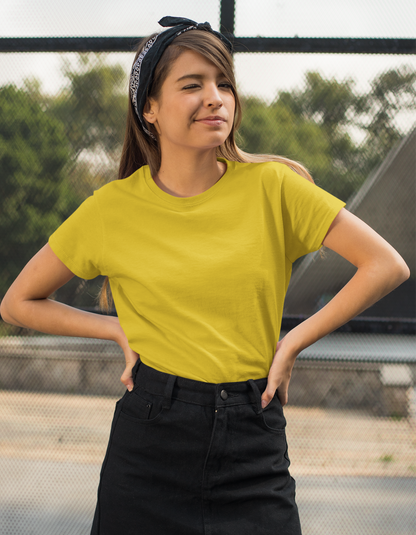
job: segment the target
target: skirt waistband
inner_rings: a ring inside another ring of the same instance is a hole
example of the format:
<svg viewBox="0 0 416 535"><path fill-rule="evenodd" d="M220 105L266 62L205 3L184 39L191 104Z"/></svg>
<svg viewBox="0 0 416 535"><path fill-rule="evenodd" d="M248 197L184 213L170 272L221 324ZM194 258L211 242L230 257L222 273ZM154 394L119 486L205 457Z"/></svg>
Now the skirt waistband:
<svg viewBox="0 0 416 535"><path fill-rule="evenodd" d="M190 403L207 406L218 407L252 403L256 405L258 411L261 412L261 393L265 390L267 383L267 378L238 382L220 383L207 383L164 373L146 365L139 359L133 369L134 389L141 389L147 392L165 397L170 406L170 399L176 399Z"/></svg>

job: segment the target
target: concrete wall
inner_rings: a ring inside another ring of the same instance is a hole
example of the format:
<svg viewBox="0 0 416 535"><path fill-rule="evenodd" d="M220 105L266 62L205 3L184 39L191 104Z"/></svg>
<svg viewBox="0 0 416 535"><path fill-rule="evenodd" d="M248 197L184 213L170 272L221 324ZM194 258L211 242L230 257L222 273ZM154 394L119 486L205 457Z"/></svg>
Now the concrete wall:
<svg viewBox="0 0 416 535"><path fill-rule="evenodd" d="M361 363L323 363L303 360L296 362L289 390L289 404L297 406L310 406L334 409L361 410L378 416L397 417L407 417L414 414L413 400L414 384L413 378L416 374L416 365L391 364ZM398 381L385 380L383 372L386 366L396 368L403 379Z"/></svg>
<svg viewBox="0 0 416 535"><path fill-rule="evenodd" d="M90 341L70 339L67 344L62 345L62 338L40 338L18 338L0 341L0 389L91 395L104 395L121 397L126 390L119 379L124 368L124 356L116 345L105 341ZM325 362L321 362L302 356L296 363L293 373L289 393L291 405L337 409L361 410L376 415L406 417L415 412L410 402L416 380L416 363L400 364L368 362L337 362L333 359Z"/></svg>

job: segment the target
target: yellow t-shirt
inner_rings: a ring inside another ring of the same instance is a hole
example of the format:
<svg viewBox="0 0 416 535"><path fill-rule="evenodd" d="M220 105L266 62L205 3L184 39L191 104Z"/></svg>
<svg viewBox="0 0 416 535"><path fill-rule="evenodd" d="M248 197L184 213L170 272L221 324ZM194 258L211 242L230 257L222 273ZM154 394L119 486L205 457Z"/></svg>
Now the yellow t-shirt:
<svg viewBox="0 0 416 535"><path fill-rule="evenodd" d="M216 383L262 378L267 376L279 336L284 299L290 279L292 263L301 256L319 249L332 221L345 204L280 163L245 164L224 160L228 169L220 180L202 194L185 198L175 197L161 190L152 179L148 166L142 167L128 178L111 182L94 193L65 221L48 240L52 250L71 271L81 278L90 279L100 275L108 275L118 316L131 348L139 353L143 362L161 371L201 381Z"/></svg>

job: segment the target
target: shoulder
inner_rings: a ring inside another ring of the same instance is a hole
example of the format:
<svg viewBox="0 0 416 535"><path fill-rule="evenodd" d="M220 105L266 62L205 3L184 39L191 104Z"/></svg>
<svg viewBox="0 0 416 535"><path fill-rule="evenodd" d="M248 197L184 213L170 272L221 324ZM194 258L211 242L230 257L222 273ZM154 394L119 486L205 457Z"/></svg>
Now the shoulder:
<svg viewBox="0 0 416 535"><path fill-rule="evenodd" d="M230 167L232 165L233 171L243 176L246 176L255 179L276 181L280 182L287 176L294 173L288 166L282 163L272 161L244 163L232 161L234 162L227 162Z"/></svg>
<svg viewBox="0 0 416 535"><path fill-rule="evenodd" d="M301 180L306 183L308 181L297 174L286 165L280 162L268 161L264 162L256 162L248 163L232 162L234 172L238 178L241 185L245 184L248 189L255 189L258 191L262 191L268 195L280 195L280 191L284 188L286 182Z"/></svg>
<svg viewBox="0 0 416 535"><path fill-rule="evenodd" d="M97 205L103 208L108 209L109 206L115 206L120 203L124 203L132 199L140 193L140 185L143 184L144 180L145 169L142 167L136 171L130 176L124 179L118 179L108 183L94 191L92 197Z"/></svg>

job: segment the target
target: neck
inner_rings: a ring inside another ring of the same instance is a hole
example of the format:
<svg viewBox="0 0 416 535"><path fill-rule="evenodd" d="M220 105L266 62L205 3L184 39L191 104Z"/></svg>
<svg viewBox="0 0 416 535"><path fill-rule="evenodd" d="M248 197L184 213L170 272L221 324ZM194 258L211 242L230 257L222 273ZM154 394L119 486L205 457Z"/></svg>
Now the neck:
<svg viewBox="0 0 416 535"><path fill-rule="evenodd" d="M216 154L216 149L208 151L198 151L192 152L186 151L186 155L177 150L173 152L167 151L162 151L162 158L160 168L158 172L153 178L156 184L164 191L174 196L181 197L191 197L202 193L211 187L219 180L226 170L226 165L217 161Z"/></svg>

